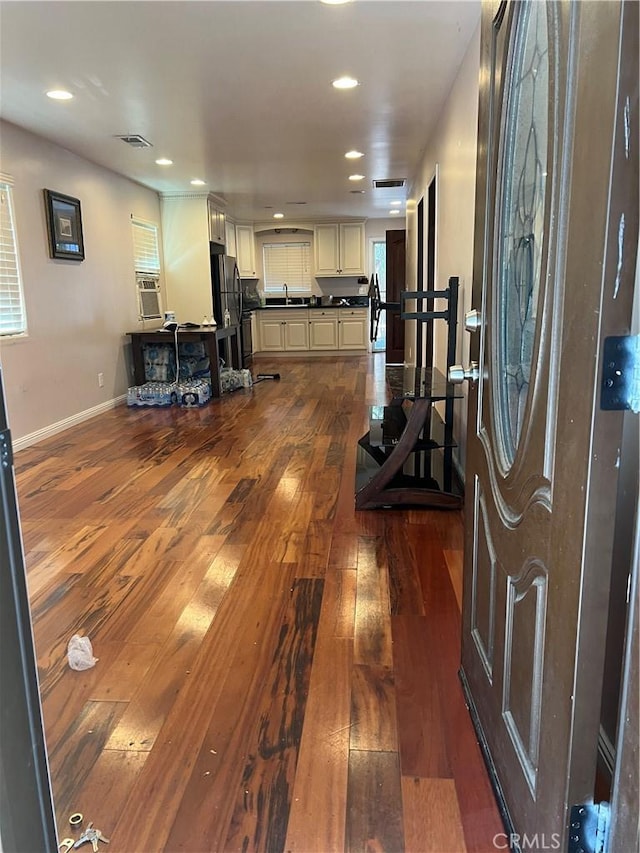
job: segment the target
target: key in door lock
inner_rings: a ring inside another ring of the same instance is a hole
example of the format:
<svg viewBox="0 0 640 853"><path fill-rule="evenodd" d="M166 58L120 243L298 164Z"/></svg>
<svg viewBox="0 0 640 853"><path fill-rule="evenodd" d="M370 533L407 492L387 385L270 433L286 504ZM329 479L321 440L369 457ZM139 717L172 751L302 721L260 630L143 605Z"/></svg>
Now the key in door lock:
<svg viewBox="0 0 640 853"><path fill-rule="evenodd" d="M453 384L460 384L465 381L468 381L474 383L478 381L480 377L479 365L476 361L471 361L470 365L467 369L462 365L452 365L448 371L448 381Z"/></svg>

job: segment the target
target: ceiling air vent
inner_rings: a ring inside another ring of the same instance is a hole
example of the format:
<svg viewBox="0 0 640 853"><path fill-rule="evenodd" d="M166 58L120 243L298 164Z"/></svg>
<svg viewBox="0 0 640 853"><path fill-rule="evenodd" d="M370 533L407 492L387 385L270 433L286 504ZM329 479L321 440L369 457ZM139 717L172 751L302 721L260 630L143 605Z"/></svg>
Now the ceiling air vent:
<svg viewBox="0 0 640 853"><path fill-rule="evenodd" d="M373 181L373 187L378 189L393 188L400 188L404 187L405 183L405 179L377 179Z"/></svg>
<svg viewBox="0 0 640 853"><path fill-rule="evenodd" d="M138 134L127 134L123 135L116 135L115 137L135 148L144 148L153 147L151 143Z"/></svg>

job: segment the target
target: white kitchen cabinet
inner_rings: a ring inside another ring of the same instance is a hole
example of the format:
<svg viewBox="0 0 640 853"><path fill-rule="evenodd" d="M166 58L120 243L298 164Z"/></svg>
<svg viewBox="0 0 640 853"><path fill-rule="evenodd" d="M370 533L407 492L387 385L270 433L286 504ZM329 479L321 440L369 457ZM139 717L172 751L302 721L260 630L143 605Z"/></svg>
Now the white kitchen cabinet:
<svg viewBox="0 0 640 853"><path fill-rule="evenodd" d="M368 313L367 309L355 309L342 309L339 311L338 330L338 349L359 350L368 350Z"/></svg>
<svg viewBox="0 0 640 853"><path fill-rule="evenodd" d="M307 351L309 347L309 334L308 309L284 309L280 311L276 310L259 311L260 343L260 351L270 352L285 351Z"/></svg>
<svg viewBox="0 0 640 853"><path fill-rule="evenodd" d="M257 334L256 338L259 342L258 352L322 352L357 351L366 352L368 348L368 308L320 308L306 309L289 308L280 310L272 309L255 312L257 317Z"/></svg>
<svg viewBox="0 0 640 853"><path fill-rule="evenodd" d="M315 276L319 277L326 276L357 276L364 275L365 267L365 222L349 222L347 223L325 223L314 225Z"/></svg>
<svg viewBox="0 0 640 853"><path fill-rule="evenodd" d="M365 269L365 227L364 223L341 223L339 227L340 245L340 266L341 274L346 275L364 275Z"/></svg>
<svg viewBox="0 0 640 853"><path fill-rule="evenodd" d="M226 240L226 217L225 213L219 205L212 199L208 197L207 202L209 221L209 237L210 241L216 243L224 245Z"/></svg>
<svg viewBox="0 0 640 853"><path fill-rule="evenodd" d="M267 352L281 352L285 350L284 339L284 322L279 315L274 315L270 312L260 312L258 323L259 329L259 350Z"/></svg>
<svg viewBox="0 0 640 853"><path fill-rule="evenodd" d="M338 310L334 309L315 309L309 311L309 350L338 350Z"/></svg>
<svg viewBox="0 0 640 853"><path fill-rule="evenodd" d="M241 278L256 278L255 236L253 226L249 225L243 225L237 224L236 229L237 253L237 262L239 273Z"/></svg>
<svg viewBox="0 0 640 853"><path fill-rule="evenodd" d="M236 226L234 222L227 217L225 221L225 251L227 255L237 258Z"/></svg>
<svg viewBox="0 0 640 853"><path fill-rule="evenodd" d="M284 326L284 347L285 351L305 351L309 350L309 330L308 311L305 310L301 311L288 311L285 319ZM297 316L290 316L293 314Z"/></svg>
<svg viewBox="0 0 640 853"><path fill-rule="evenodd" d="M210 194L182 192L161 194L161 211L165 286L166 290L165 309L175 311L178 323L191 322L199 323L204 316L210 317L213 313L211 277L210 226L209 210Z"/></svg>

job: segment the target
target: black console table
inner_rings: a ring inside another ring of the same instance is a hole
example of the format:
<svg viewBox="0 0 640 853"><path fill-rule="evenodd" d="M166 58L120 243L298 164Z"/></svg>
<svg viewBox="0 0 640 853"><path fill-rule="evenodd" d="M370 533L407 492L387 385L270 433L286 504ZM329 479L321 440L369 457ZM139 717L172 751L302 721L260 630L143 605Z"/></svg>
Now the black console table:
<svg viewBox="0 0 640 853"><path fill-rule="evenodd" d="M463 488L453 464L453 450L456 446L453 436L453 405L455 399L464 397L459 386L451 384L439 370L433 367L433 335L429 334L431 351L427 348L425 367L420 360L416 366L387 365L386 378L392 402L387 405L370 408L370 430L358 441L355 509L370 509L398 505L409 505L453 509L462 506ZM457 317L458 278L451 277L446 290L433 290L401 293L401 320L417 320L419 358L422 353L422 326L437 320L446 322L448 331L446 364L447 370L455 361ZM446 304L444 308L436 307L437 302Z"/></svg>
<svg viewBox="0 0 640 853"><path fill-rule="evenodd" d="M445 416L454 399L463 397L459 386L448 383L436 368L387 367L387 379L394 398L389 405L370 407L370 429L358 442L356 485L356 509L369 509L398 505L412 505L456 509L462 505L462 490L453 463L454 442L451 419ZM444 403L445 413L444 419L434 404L440 402Z"/></svg>
<svg viewBox="0 0 640 853"><path fill-rule="evenodd" d="M238 369L242 368L242 358L239 325L219 328L198 327L194 328L178 328L178 342L203 342L209 359L210 366L212 397L220 397L222 393L220 378L220 359L222 358L227 366ZM140 386L146 382L142 349L142 343L174 343L174 333L163 329L129 332L131 339L135 383Z"/></svg>

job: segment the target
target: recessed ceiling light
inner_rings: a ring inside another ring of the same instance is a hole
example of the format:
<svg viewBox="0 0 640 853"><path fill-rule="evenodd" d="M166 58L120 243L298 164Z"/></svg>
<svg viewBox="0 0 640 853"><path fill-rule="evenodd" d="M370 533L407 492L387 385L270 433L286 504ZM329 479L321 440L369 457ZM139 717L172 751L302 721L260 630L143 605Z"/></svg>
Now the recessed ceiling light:
<svg viewBox="0 0 640 853"><path fill-rule="evenodd" d="M173 160L166 158L160 158L155 160L155 164L163 166L168 166L173 164Z"/></svg>
<svg viewBox="0 0 640 853"><path fill-rule="evenodd" d="M284 217L284 214L282 213L275 213L274 215L273 213L273 218L280 219Z"/></svg>
<svg viewBox="0 0 640 853"><path fill-rule="evenodd" d="M365 176L360 174L354 174L349 176L349 180L352 181L358 181L363 180Z"/></svg>
<svg viewBox="0 0 640 853"><path fill-rule="evenodd" d="M351 190L350 193L355 194L365 194L365 190Z"/></svg>
<svg viewBox="0 0 640 853"><path fill-rule="evenodd" d="M201 186L205 185L206 181L199 179L194 179L190 181L191 185L196 186Z"/></svg>
<svg viewBox="0 0 640 853"><path fill-rule="evenodd" d="M400 211L397 209L393 209L389 211L390 216L391 215L399 215Z"/></svg>
<svg viewBox="0 0 640 853"><path fill-rule="evenodd" d="M349 76L344 76L332 81L332 86L337 89L349 89L357 87L359 84L358 80Z"/></svg>
<svg viewBox="0 0 640 853"><path fill-rule="evenodd" d="M46 93L47 97L56 100L68 100L74 98L73 94L65 90L51 90Z"/></svg>
<svg viewBox="0 0 640 853"><path fill-rule="evenodd" d="M326 5L342 5L352 1L350 0L320 0L320 2Z"/></svg>
<svg viewBox="0 0 640 853"><path fill-rule="evenodd" d="M390 206L398 206L398 207L402 205L402 201L396 200L390 202Z"/></svg>
<svg viewBox="0 0 640 853"><path fill-rule="evenodd" d="M356 150L349 150L344 156L348 159L358 159L364 156L364 154L363 153Z"/></svg>

